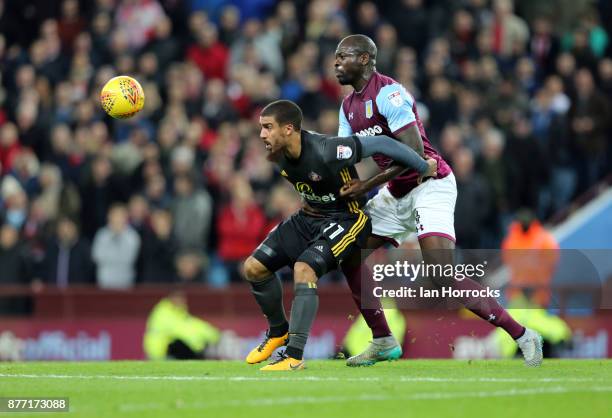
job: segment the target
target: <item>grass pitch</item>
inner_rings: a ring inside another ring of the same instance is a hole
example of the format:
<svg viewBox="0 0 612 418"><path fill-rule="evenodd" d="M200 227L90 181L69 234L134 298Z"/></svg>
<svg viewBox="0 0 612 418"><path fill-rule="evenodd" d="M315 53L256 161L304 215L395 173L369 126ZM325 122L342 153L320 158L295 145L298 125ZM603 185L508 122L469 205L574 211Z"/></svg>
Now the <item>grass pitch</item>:
<svg viewBox="0 0 612 418"><path fill-rule="evenodd" d="M546 360L542 367L535 369L526 368L521 361L455 361L451 360L405 361L378 364L368 368L347 368L342 361L307 361L307 370L297 372L264 373L241 362L204 361L200 362L14 363L0 363L0 397L70 397L70 413L44 414L55 417L239 417L377 418L382 417L569 417L612 417L612 361ZM38 413L0 414L0 416L42 416Z"/></svg>

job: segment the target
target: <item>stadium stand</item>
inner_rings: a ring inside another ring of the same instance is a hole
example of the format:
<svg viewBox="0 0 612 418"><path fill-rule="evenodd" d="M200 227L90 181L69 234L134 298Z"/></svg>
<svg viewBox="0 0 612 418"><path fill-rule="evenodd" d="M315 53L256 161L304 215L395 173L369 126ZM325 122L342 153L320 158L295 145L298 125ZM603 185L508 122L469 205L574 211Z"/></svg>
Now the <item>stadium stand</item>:
<svg viewBox="0 0 612 418"><path fill-rule="evenodd" d="M338 107L344 93L333 76L334 46L348 33L368 33L379 46L378 68L399 80L416 97L430 138L455 169L459 192L456 211L457 243L474 248L497 248L517 210L529 206L542 220L568 208L571 202L601 180L612 167L611 122L612 72L612 20L609 2L563 1L564 7L546 8L547 1L473 0L410 0L387 2L325 0L301 1L77 0L20 2L0 0L0 223L0 285L56 286L62 288L84 283L126 288L145 283L193 283L222 288L240 279L239 263L278 220L299 204L265 158L265 150L258 141L256 117L263 104L279 97L295 100L305 111L306 128L329 133L336 132ZM129 221L125 228L137 253L126 262L135 273L110 286L100 273L102 260L90 251L103 240L110 209L117 203L126 204ZM146 93L146 108L130 121L109 120L98 104L98 92L106 80L117 74L129 74L139 79Z"/></svg>

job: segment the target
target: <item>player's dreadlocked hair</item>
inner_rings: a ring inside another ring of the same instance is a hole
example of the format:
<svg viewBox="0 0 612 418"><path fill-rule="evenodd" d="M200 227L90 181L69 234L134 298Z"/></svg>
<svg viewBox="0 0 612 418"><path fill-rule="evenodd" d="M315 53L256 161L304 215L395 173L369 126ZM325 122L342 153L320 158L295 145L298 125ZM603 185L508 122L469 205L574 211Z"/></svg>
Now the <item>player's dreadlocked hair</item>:
<svg viewBox="0 0 612 418"><path fill-rule="evenodd" d="M283 125L292 124L296 132L301 130L302 116L302 112L298 105L291 101L287 100L277 100L267 105L261 112L261 116L269 116L273 117L279 125Z"/></svg>

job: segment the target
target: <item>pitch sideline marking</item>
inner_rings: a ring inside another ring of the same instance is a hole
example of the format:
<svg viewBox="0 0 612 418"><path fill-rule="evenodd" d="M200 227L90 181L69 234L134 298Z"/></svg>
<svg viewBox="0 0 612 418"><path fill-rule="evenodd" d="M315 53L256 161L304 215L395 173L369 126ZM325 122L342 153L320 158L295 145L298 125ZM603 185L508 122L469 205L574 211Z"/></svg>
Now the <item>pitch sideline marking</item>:
<svg viewBox="0 0 612 418"><path fill-rule="evenodd" d="M182 376L178 375L172 376L114 375L81 375L45 374L12 374L0 373L0 377L7 378L78 379L90 380L94 379L111 380L155 380L186 381L316 381L355 381L359 382L368 381L397 382L425 382L458 383L478 382L493 383L527 383L531 382L548 383L605 382L605 379L589 378L497 378L489 377L467 378L410 377L404 376L396 378L362 377L347 378L312 376L280 376L274 377L252 376Z"/></svg>

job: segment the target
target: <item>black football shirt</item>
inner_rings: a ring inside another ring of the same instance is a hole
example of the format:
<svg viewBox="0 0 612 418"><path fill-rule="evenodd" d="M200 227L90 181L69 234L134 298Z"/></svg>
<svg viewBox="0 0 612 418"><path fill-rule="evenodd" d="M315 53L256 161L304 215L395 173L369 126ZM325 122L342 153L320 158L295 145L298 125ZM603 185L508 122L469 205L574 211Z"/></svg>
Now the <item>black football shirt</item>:
<svg viewBox="0 0 612 418"><path fill-rule="evenodd" d="M331 137L317 133L301 130L301 153L297 159L290 159L283 152L277 162L281 175L290 182L308 205L322 215L331 216L342 213L359 213L365 202L365 198L350 201L340 197L339 192L342 186L358 176L354 165L361 160L361 144L358 136L338 137Z"/></svg>

